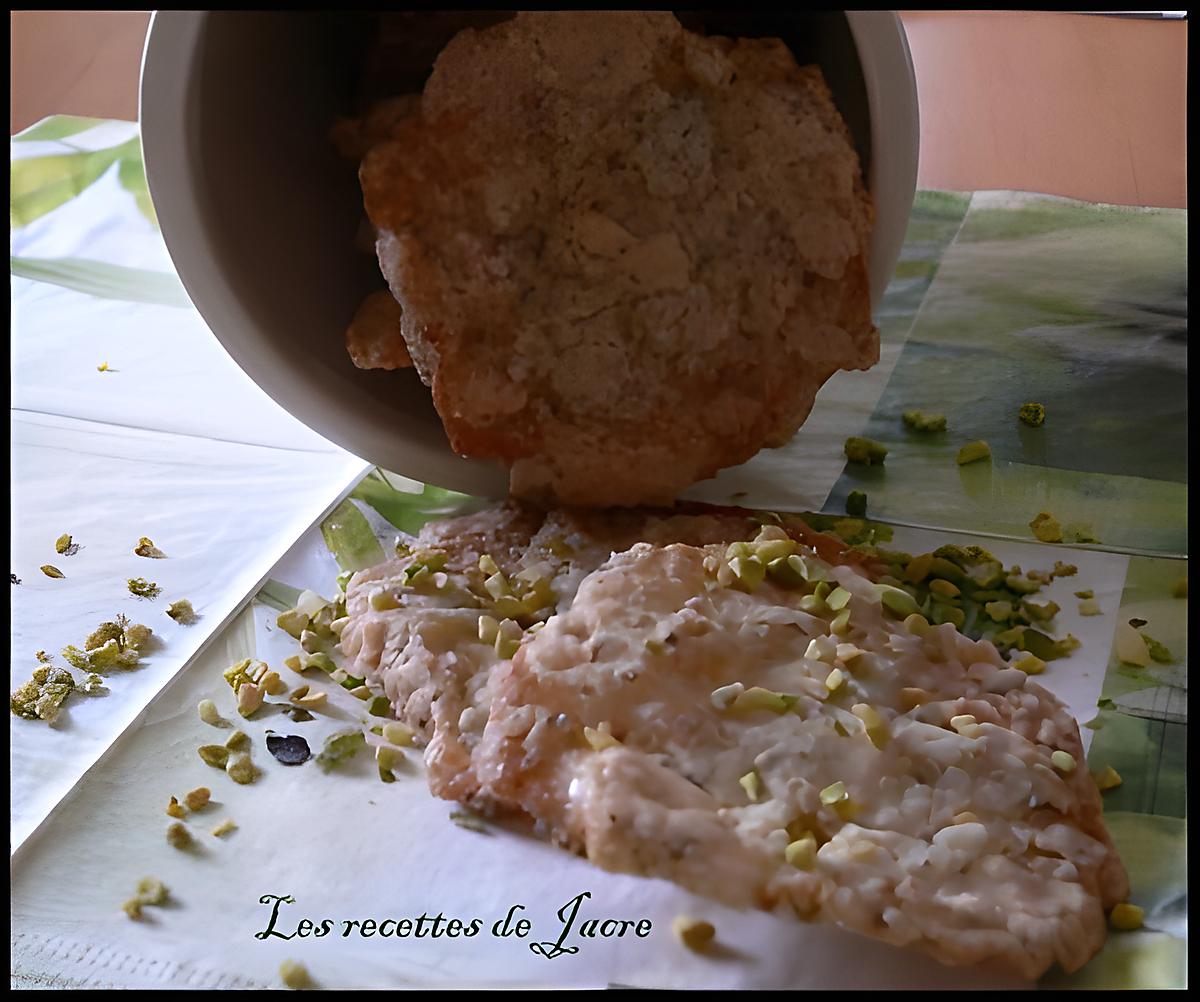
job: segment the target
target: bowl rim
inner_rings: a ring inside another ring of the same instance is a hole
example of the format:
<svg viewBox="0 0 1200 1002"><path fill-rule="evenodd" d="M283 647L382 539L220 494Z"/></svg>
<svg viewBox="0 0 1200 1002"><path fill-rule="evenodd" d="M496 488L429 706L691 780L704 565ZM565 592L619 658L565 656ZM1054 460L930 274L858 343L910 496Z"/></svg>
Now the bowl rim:
<svg viewBox="0 0 1200 1002"><path fill-rule="evenodd" d="M209 11L155 11L152 15L142 55L139 92L139 128L148 187L158 215L161 234L182 285L211 332L241 370L288 413L330 441L360 457L415 480L481 496L507 497L508 473L499 463L456 456L443 436L409 436L365 419L301 366L285 370L254 334L258 326L217 263L221 258L202 209L200 163L190 154L189 127L200 99L193 86L196 58ZM872 151L867 181L876 209L868 262L872 310L876 311L898 260L915 192L919 149L919 126L916 83L903 25L895 11L845 11L863 74L870 114Z"/></svg>

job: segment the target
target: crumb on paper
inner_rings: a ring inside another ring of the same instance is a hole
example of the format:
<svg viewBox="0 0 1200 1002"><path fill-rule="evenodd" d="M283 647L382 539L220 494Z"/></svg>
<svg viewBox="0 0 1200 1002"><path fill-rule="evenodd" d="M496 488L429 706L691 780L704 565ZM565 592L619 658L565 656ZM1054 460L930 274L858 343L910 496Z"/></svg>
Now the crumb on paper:
<svg viewBox="0 0 1200 1002"><path fill-rule="evenodd" d="M71 556L76 554L80 548L78 544L74 542L71 534L64 534L56 539L55 548L56 552L61 555Z"/></svg>
<svg viewBox="0 0 1200 1002"><path fill-rule="evenodd" d="M127 580L127 586L130 593L139 598L154 599L161 593L161 587L156 583L143 578L131 578Z"/></svg>
<svg viewBox="0 0 1200 1002"><path fill-rule="evenodd" d="M947 427L947 420L945 415L937 413L928 413L917 410L903 411L902 418L904 425L915 431L928 433L945 431Z"/></svg>
<svg viewBox="0 0 1200 1002"><path fill-rule="evenodd" d="M341 732L330 736L326 740L322 751L317 757L316 761L323 771L328 772L336 766L353 758L358 752L366 747L366 738L364 733L359 730Z"/></svg>
<svg viewBox="0 0 1200 1002"><path fill-rule="evenodd" d="M66 576L61 570L51 564L41 565L40 570L48 577L58 579L64 579Z"/></svg>
<svg viewBox="0 0 1200 1002"><path fill-rule="evenodd" d="M236 823L231 819L225 819L211 829L210 835L219 838L237 829Z"/></svg>
<svg viewBox="0 0 1200 1002"><path fill-rule="evenodd" d="M851 436L844 442L844 453L848 461L854 463L862 465L872 465L883 464L888 454L888 449L880 443L864 437L856 436Z"/></svg>
<svg viewBox="0 0 1200 1002"><path fill-rule="evenodd" d="M1042 510L1030 521L1029 526L1035 538L1043 542L1052 543L1061 543L1063 539L1063 530L1060 522L1048 512Z"/></svg>
<svg viewBox="0 0 1200 1002"><path fill-rule="evenodd" d="M180 599L170 603L165 614L181 625L191 625L199 618L189 599Z"/></svg>
<svg viewBox="0 0 1200 1002"><path fill-rule="evenodd" d="M965 465L991 458L990 446L985 441L979 440L962 445L955 459L958 465Z"/></svg>
<svg viewBox="0 0 1200 1002"><path fill-rule="evenodd" d="M182 850L189 848L192 844L192 837L185 825L178 821L176 821L169 826L166 833L167 842L173 847L177 849Z"/></svg>
<svg viewBox="0 0 1200 1002"><path fill-rule="evenodd" d="M1045 408L1041 403L1031 402L1022 405L1019 409L1018 416L1020 421L1026 425L1032 427L1039 427L1044 423L1046 414Z"/></svg>
<svg viewBox="0 0 1200 1002"><path fill-rule="evenodd" d="M449 815L449 819L457 826L466 830L483 834L491 834L484 820L473 812L460 808Z"/></svg>
<svg viewBox="0 0 1200 1002"><path fill-rule="evenodd" d="M147 537L140 537L138 542L133 551L137 555L143 557L158 559L165 557L165 553L155 546L153 542Z"/></svg>
<svg viewBox="0 0 1200 1002"><path fill-rule="evenodd" d="M58 718L62 705L77 685L73 676L65 669L49 665L40 665L33 670L31 678L12 693L10 699L10 708L13 715L32 720L42 720L51 724Z"/></svg>
<svg viewBox="0 0 1200 1002"><path fill-rule="evenodd" d="M706 948L713 940L715 936L715 928L710 922L683 915L675 917L672 923L672 929L683 945L694 951L700 951Z"/></svg>
<svg viewBox="0 0 1200 1002"><path fill-rule="evenodd" d="M201 786L190 791L185 795L184 802L187 808L192 811L197 811L207 806L211 798L211 791L206 787Z"/></svg>
<svg viewBox="0 0 1200 1002"><path fill-rule="evenodd" d="M297 961L287 959L280 964L279 973L281 979L286 987L297 991L311 986L311 980L305 965Z"/></svg>

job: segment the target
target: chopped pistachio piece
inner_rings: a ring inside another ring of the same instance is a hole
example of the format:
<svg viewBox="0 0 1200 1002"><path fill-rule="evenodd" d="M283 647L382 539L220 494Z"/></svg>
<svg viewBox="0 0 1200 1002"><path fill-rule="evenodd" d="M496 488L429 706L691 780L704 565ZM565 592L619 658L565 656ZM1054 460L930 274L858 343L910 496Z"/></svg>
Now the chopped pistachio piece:
<svg viewBox="0 0 1200 1002"><path fill-rule="evenodd" d="M169 604L165 614L181 625L190 625L199 619L189 599L179 599Z"/></svg>
<svg viewBox="0 0 1200 1002"><path fill-rule="evenodd" d="M294 705L308 710L319 709L327 704L327 692L309 692L308 686L303 686L289 694L289 701Z"/></svg>
<svg viewBox="0 0 1200 1002"><path fill-rule="evenodd" d="M171 796L168 804L165 810L166 814L175 818L184 818L188 812L187 808L180 804L176 797Z"/></svg>
<svg viewBox="0 0 1200 1002"><path fill-rule="evenodd" d="M766 573L766 566L755 557L736 557L730 562L729 566L738 584L747 591L752 592L762 583Z"/></svg>
<svg viewBox="0 0 1200 1002"><path fill-rule="evenodd" d="M64 534L56 539L55 546L56 552L62 555L72 556L79 551L79 545L74 542L71 534Z"/></svg>
<svg viewBox="0 0 1200 1002"><path fill-rule="evenodd" d="M322 651L314 654L307 654L303 657L302 662L305 668L317 668L327 673L332 673L337 670L337 666L330 656Z"/></svg>
<svg viewBox="0 0 1200 1002"><path fill-rule="evenodd" d="M248 734L240 730L235 730L226 741L224 747L233 752L237 752L247 750L251 747L251 740Z"/></svg>
<svg viewBox="0 0 1200 1002"><path fill-rule="evenodd" d="M1076 761L1074 756L1064 750L1059 749L1052 752L1051 756L1051 762L1054 768L1060 772L1067 774L1071 773L1076 767Z"/></svg>
<svg viewBox="0 0 1200 1002"><path fill-rule="evenodd" d="M258 777L258 771L251 760L250 755L240 754L231 757L226 766L226 774L237 783L243 785L252 783Z"/></svg>
<svg viewBox="0 0 1200 1002"><path fill-rule="evenodd" d="M715 928L711 923L687 916L681 915L675 918L672 923L673 931L682 944L691 950L698 951L702 950L711 943L715 935Z"/></svg>
<svg viewBox="0 0 1200 1002"><path fill-rule="evenodd" d="M10 709L13 714L26 719L42 720L52 724L58 717L62 705L76 687L74 677L65 669L41 663L32 673L31 678L10 695Z"/></svg>
<svg viewBox="0 0 1200 1002"><path fill-rule="evenodd" d="M144 905L160 906L166 903L169 895L169 890L161 881L150 877L146 877L139 880L136 889L135 899Z"/></svg>
<svg viewBox="0 0 1200 1002"><path fill-rule="evenodd" d="M233 664L223 672L223 677L235 693L244 685L257 683L268 669L266 663L259 660L246 658Z"/></svg>
<svg viewBox="0 0 1200 1002"><path fill-rule="evenodd" d="M205 745L198 748L198 753L203 762L211 766L218 768L225 768L229 758L229 749L222 745Z"/></svg>
<svg viewBox="0 0 1200 1002"><path fill-rule="evenodd" d="M846 439L844 446L844 454L849 462L865 465L883 464L888 453L888 449L880 443L863 437L853 436Z"/></svg>
<svg viewBox="0 0 1200 1002"><path fill-rule="evenodd" d="M126 901L121 907L131 919L139 920L142 916L142 904L138 899L134 898Z"/></svg>
<svg viewBox="0 0 1200 1002"><path fill-rule="evenodd" d="M865 517L867 511L868 499L866 494L861 491L852 491L848 493L845 504L846 514L857 517Z"/></svg>
<svg viewBox="0 0 1200 1002"><path fill-rule="evenodd" d="M307 666L302 661L299 655L292 655L283 660L284 666L299 674L303 673Z"/></svg>
<svg viewBox="0 0 1200 1002"><path fill-rule="evenodd" d="M826 806L832 806L849 798L845 785L842 781L838 781L830 785L820 791L819 796L820 802Z"/></svg>
<svg viewBox="0 0 1200 1002"><path fill-rule="evenodd" d="M825 687L831 693L836 691L844 684L846 676L844 672L839 668L835 668L830 671L825 680Z"/></svg>
<svg viewBox="0 0 1200 1002"><path fill-rule="evenodd" d="M785 859L787 863L801 870L812 870L816 861L817 846L815 837L810 833L806 833L803 837L789 843L785 850Z"/></svg>
<svg viewBox="0 0 1200 1002"><path fill-rule="evenodd" d="M278 627L296 639L300 638L303 632L309 625L309 616L297 609L290 609L279 614L276 621Z"/></svg>
<svg viewBox="0 0 1200 1002"><path fill-rule="evenodd" d="M483 834L490 834L483 819L472 812L465 810L455 810L449 815L449 819L457 826L463 829Z"/></svg>
<svg viewBox="0 0 1200 1002"><path fill-rule="evenodd" d="M262 676L260 684L267 694L272 695L279 695L286 691L287 687L278 673L274 671L269 671Z"/></svg>
<svg viewBox="0 0 1200 1002"><path fill-rule="evenodd" d="M1019 408L1018 417L1021 422L1031 427L1039 427L1044 423L1045 417L1045 408L1042 404L1030 402L1024 404Z"/></svg>
<svg viewBox="0 0 1200 1002"><path fill-rule="evenodd" d="M883 606L898 616L908 617L919 612L919 606L914 597L901 588L884 584L876 584L875 589Z"/></svg>
<svg viewBox="0 0 1200 1002"><path fill-rule="evenodd" d="M266 691L263 686L252 683L245 683L237 688L237 697L238 711L241 716L249 718L262 707Z"/></svg>
<svg viewBox="0 0 1200 1002"><path fill-rule="evenodd" d="M368 714L372 716L383 717L391 717L391 701L384 695L378 695L371 698L367 708Z"/></svg>
<svg viewBox="0 0 1200 1002"><path fill-rule="evenodd" d="M752 802L757 802L761 794L761 781L756 771L753 770L739 778L738 782L745 792L748 798Z"/></svg>
<svg viewBox="0 0 1200 1002"><path fill-rule="evenodd" d="M211 829L210 834L219 838L237 829L237 825L230 819L225 819Z"/></svg>
<svg viewBox="0 0 1200 1002"><path fill-rule="evenodd" d="M1090 589L1073 592L1077 599L1086 600L1094 598L1094 591Z"/></svg>
<svg viewBox="0 0 1200 1002"><path fill-rule="evenodd" d="M1145 641L1148 653L1153 661L1164 664L1173 664L1174 658L1170 650L1164 645L1143 632L1142 635Z"/></svg>
<svg viewBox="0 0 1200 1002"><path fill-rule="evenodd" d="M599 752L611 747L618 746L622 743L612 735L610 725L606 722L602 722L596 729L586 725L583 729L583 735L589 746L594 750Z"/></svg>
<svg viewBox="0 0 1200 1002"><path fill-rule="evenodd" d="M805 572L806 568L802 557L797 554L792 554L785 557L778 557L770 561L766 568L768 576L777 583L786 588L797 588L803 585L806 580Z"/></svg>
<svg viewBox="0 0 1200 1002"><path fill-rule="evenodd" d="M1102 792L1106 792L1121 785L1123 781L1118 772L1111 766L1106 766L1102 771L1095 776L1095 781L1098 789Z"/></svg>
<svg viewBox="0 0 1200 1002"><path fill-rule="evenodd" d="M1183 577L1174 582L1171 587L1171 595L1176 598L1185 599L1188 597L1188 577Z"/></svg>
<svg viewBox="0 0 1200 1002"><path fill-rule="evenodd" d="M952 598L961 595L961 590L952 582L940 578L931 580L927 585L930 591L939 596L947 598Z"/></svg>
<svg viewBox="0 0 1200 1002"><path fill-rule="evenodd" d="M495 643L496 637L498 632L499 624L498 620L489 615L480 615L478 619L478 636L481 641L490 645Z"/></svg>
<svg viewBox="0 0 1200 1002"><path fill-rule="evenodd" d="M281 980L287 988L295 990L307 989L312 985L307 969L303 963L286 958L280 965L279 972Z"/></svg>
<svg viewBox="0 0 1200 1002"><path fill-rule="evenodd" d="M194 811L198 811L207 805L211 798L211 791L206 787L198 787L188 792L185 796L184 801L188 809Z"/></svg>
<svg viewBox="0 0 1200 1002"><path fill-rule="evenodd" d="M932 568L934 556L931 552L913 558L907 566L905 573L905 579L914 584L918 584L928 576Z"/></svg>
<svg viewBox="0 0 1200 1002"><path fill-rule="evenodd" d="M957 454L956 461L959 466L964 465L991 458L990 446L984 441L980 440L968 443L962 446Z"/></svg>
<svg viewBox="0 0 1200 1002"><path fill-rule="evenodd" d="M503 597L512 595L511 589L503 573L498 571L486 578L483 584L484 588L493 600L499 600Z"/></svg>
<svg viewBox="0 0 1200 1002"><path fill-rule="evenodd" d="M1092 598L1087 598L1079 603L1078 610L1079 614L1083 616L1097 616L1102 614L1101 608L1098 602Z"/></svg>
<svg viewBox="0 0 1200 1002"><path fill-rule="evenodd" d="M1014 611L1013 604L1009 601L1000 600L1002 601L993 601L985 603L984 609L989 618L996 622L1004 622L1010 620Z"/></svg>
<svg viewBox="0 0 1200 1002"><path fill-rule="evenodd" d="M391 744L399 746L412 746L415 734L408 726L398 722L389 722L383 726L382 737Z"/></svg>
<svg viewBox="0 0 1200 1002"><path fill-rule="evenodd" d="M721 710L728 709L745 690L743 683L735 682L713 690L710 697L713 706Z"/></svg>
<svg viewBox="0 0 1200 1002"><path fill-rule="evenodd" d="M161 558L165 557L165 553L156 547L150 539L146 537L141 537L138 542L133 551L136 555L149 558Z"/></svg>
<svg viewBox="0 0 1200 1002"><path fill-rule="evenodd" d="M851 709L852 713L862 721L869 740L878 748L883 748L888 740L888 732L887 723L881 714L868 704L855 704Z"/></svg>
<svg viewBox="0 0 1200 1002"><path fill-rule="evenodd" d="M908 632L918 636L926 636L930 631L932 627L926 618L918 613L913 613L905 618L903 625Z"/></svg>
<svg viewBox="0 0 1200 1002"><path fill-rule="evenodd" d="M1040 674L1045 670L1046 662L1032 654L1026 654L1025 656L1012 663L1012 666L1030 675Z"/></svg>
<svg viewBox="0 0 1200 1002"><path fill-rule="evenodd" d="M161 587L154 582L149 581L144 578L131 578L127 580L127 586L130 593L137 597L152 599L156 598L161 592Z"/></svg>
<svg viewBox="0 0 1200 1002"><path fill-rule="evenodd" d="M1029 524L1032 533L1040 541L1050 543L1059 543L1063 541L1063 531L1060 522L1048 512L1042 511L1037 514Z"/></svg>
<svg viewBox="0 0 1200 1002"><path fill-rule="evenodd" d="M801 597L798 603L799 610L812 615L820 615L829 610L823 599L815 594L811 594Z"/></svg>
<svg viewBox="0 0 1200 1002"><path fill-rule="evenodd" d="M47 564L40 567L41 572L50 578L62 579L66 577L62 571L52 565Z"/></svg>
<svg viewBox="0 0 1200 1002"><path fill-rule="evenodd" d="M950 623L957 628L962 628L965 622L965 614L962 609L941 603L934 603L932 611L934 623L938 625L945 623Z"/></svg>
<svg viewBox="0 0 1200 1002"><path fill-rule="evenodd" d="M865 652L852 643L840 643L836 645L835 655L838 660L847 664L861 655Z"/></svg>
<svg viewBox="0 0 1200 1002"><path fill-rule="evenodd" d="M494 647L498 657L502 659L511 659L517 652L523 632L518 623L512 619L504 619L499 625L494 643Z"/></svg>
<svg viewBox="0 0 1200 1002"><path fill-rule="evenodd" d="M785 713L792 709L797 701L798 697L777 692L756 686L745 690L737 694L728 708L731 712L753 712L759 710L765 710L779 714Z"/></svg>
<svg viewBox="0 0 1200 1002"><path fill-rule="evenodd" d="M1114 929L1121 931L1132 931L1142 927L1144 919L1143 909L1138 906L1127 903L1120 903L1113 908L1109 915L1110 923Z"/></svg>
<svg viewBox="0 0 1200 1002"><path fill-rule="evenodd" d="M326 739L323 750L318 756L316 761L323 771L328 772L335 767L352 758L362 749L366 748L366 738L362 730L342 731Z"/></svg>
<svg viewBox="0 0 1200 1002"><path fill-rule="evenodd" d="M368 601L370 608L374 611L386 611L396 609L401 607L401 603L395 595L386 589L380 588L374 590L369 594Z"/></svg>
<svg viewBox="0 0 1200 1002"><path fill-rule="evenodd" d="M838 585L827 597L826 602L830 609L836 612L844 609L850 601L852 596L848 590Z"/></svg>
<svg viewBox="0 0 1200 1002"><path fill-rule="evenodd" d="M945 415L934 413L928 413L917 410L903 411L902 418L903 423L912 430L920 432L940 432L946 430L947 422Z"/></svg>
<svg viewBox="0 0 1200 1002"><path fill-rule="evenodd" d="M840 636L849 632L850 620L850 609L846 608L839 612L830 623L830 630L832 634Z"/></svg>
<svg viewBox="0 0 1200 1002"><path fill-rule="evenodd" d="M176 821L169 826L166 833L166 837L169 844L176 849L185 849L191 846L192 842L192 837L185 825L178 821Z"/></svg>

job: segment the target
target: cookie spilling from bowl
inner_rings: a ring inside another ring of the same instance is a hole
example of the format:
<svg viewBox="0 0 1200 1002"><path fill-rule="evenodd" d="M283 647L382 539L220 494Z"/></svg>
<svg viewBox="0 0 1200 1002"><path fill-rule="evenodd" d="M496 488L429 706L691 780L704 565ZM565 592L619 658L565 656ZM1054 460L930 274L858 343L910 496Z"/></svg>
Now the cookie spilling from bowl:
<svg viewBox="0 0 1200 1002"><path fill-rule="evenodd" d="M1100 794L1086 767L1078 726L1059 700L1033 680L1029 654L1003 655L977 626L974 637L939 617L938 578L926 591L895 575L894 557L815 531L800 517L752 518L747 511L694 505L663 510L545 511L513 503L429 524L389 561L351 576L336 629L347 672L380 691L423 749L430 792L493 816L511 818L608 870L665 878L727 904L825 922L896 945L918 948L949 964L1001 963L1033 980L1056 963L1068 972L1083 966L1106 941L1106 913L1126 900L1128 880L1104 824ZM989 554L945 549L962 567L942 557L911 558L963 582L997 563Z"/></svg>
<svg viewBox="0 0 1200 1002"><path fill-rule="evenodd" d="M878 360L879 340L870 313L867 253L873 210L853 141L818 67L801 66L778 38L734 39L693 34L668 12L524 12L490 27L462 30L440 51L422 93L394 96L333 131L340 150L355 159L380 266L390 291L365 302L346 337L353 362L364 369L414 367L427 385L455 452L507 464L514 497L590 506L669 503L686 487L790 439L809 414L818 390L838 370L867 369Z"/></svg>

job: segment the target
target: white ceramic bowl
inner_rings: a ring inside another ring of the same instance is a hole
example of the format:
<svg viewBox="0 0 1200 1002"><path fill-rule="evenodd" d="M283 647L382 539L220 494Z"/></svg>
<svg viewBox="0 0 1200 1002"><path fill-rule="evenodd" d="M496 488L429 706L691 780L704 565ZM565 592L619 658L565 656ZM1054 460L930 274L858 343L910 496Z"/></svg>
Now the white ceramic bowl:
<svg viewBox="0 0 1200 1002"><path fill-rule="evenodd" d="M355 172L332 150L327 134L334 118L350 109L369 33L370 16L280 12L159 12L152 19L142 65L140 123L149 186L169 252L192 301L223 346L246 373L285 409L326 438L371 462L418 480L488 497L506 494L507 473L497 465L458 457L451 451L427 391L413 372L359 371L344 350L343 332L363 294L382 285L375 262L352 247L362 213ZM894 12L842 12L720 15L703 13L713 34L774 34L788 41L801 63L819 61L864 159L877 214L869 261L873 302L877 304L898 260L915 189L919 133L915 82L903 28Z"/></svg>

